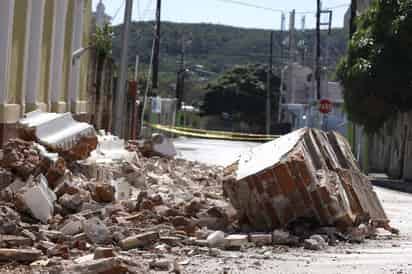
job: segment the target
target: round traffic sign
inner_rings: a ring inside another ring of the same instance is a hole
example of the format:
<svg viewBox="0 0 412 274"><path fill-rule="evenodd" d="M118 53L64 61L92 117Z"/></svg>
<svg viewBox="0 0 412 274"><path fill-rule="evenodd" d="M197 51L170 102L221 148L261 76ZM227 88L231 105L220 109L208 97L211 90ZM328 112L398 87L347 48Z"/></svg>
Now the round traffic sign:
<svg viewBox="0 0 412 274"><path fill-rule="evenodd" d="M319 111L324 114L330 113L332 110L332 105L331 101L330 101L327 99L322 99L321 101L320 99L320 104Z"/></svg>

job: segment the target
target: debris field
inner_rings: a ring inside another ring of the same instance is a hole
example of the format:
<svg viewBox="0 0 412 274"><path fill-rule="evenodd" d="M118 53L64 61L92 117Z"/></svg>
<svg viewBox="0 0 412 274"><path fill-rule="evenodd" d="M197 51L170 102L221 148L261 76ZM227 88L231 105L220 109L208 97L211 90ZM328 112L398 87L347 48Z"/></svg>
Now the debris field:
<svg viewBox="0 0 412 274"><path fill-rule="evenodd" d="M0 164L0 261L5 269L11 265L23 265L32 270L39 269L54 273L149 273L153 271L168 271L172 273L183 273L187 258L202 250L211 254L219 249L237 250L263 246L295 246L318 251L343 241L358 243L367 238L373 238L377 228L382 227L394 233L399 232L391 227L384 211L366 176L361 173L344 138L336 133L326 133L311 129L302 129L260 146L242 155L236 163L226 168L210 166L175 158L176 151L169 140L160 135L155 135L152 140L126 142L116 137L102 132L96 133L89 124L75 122L70 116L35 111L20 121L19 138L10 140L3 148ZM171 259L165 254L174 254L176 259Z"/></svg>

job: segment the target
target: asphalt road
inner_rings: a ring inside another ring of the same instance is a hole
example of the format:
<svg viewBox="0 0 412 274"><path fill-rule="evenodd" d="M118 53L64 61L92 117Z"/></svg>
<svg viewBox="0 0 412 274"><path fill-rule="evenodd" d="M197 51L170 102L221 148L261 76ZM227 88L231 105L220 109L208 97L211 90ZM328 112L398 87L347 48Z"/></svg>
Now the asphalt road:
<svg viewBox="0 0 412 274"><path fill-rule="evenodd" d="M382 273L412 273L412 195L379 187L375 189L391 222L392 226L398 228L402 233L398 236L389 235L385 230L380 232L377 240L369 240L365 243L356 245L343 243L335 247L330 247L326 250L318 252L311 252L303 249L289 248L280 251L273 247L247 250L242 252L232 252L222 251L214 257L207 255L198 255L190 258L186 270L190 273L257 273L261 274L272 273L326 273L330 274L347 273L375 274ZM241 152L258 144L250 143L180 138L175 141L180 157L209 164L220 165L226 165L234 161Z"/></svg>
<svg viewBox="0 0 412 274"><path fill-rule="evenodd" d="M178 152L178 156L189 160L196 161L211 165L216 165L225 166L235 162L237 158L242 152L260 144L261 143L249 142L237 142L233 141L217 140L201 139L180 137L174 140L174 143Z"/></svg>

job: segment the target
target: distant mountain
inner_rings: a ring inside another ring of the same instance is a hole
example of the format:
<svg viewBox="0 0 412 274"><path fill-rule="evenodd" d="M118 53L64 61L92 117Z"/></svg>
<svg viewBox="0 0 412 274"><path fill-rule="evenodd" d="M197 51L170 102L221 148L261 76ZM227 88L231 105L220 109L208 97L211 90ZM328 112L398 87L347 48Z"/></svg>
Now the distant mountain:
<svg viewBox="0 0 412 274"><path fill-rule="evenodd" d="M201 65L203 70L219 73L237 64L267 63L269 48L269 38L270 34L267 30L239 28L221 25L207 24L195 24L162 22L161 31L161 58L160 71L164 73L175 73L181 50L182 36L186 41L187 66L194 66ZM134 22L131 27L130 54L129 64L134 64L136 54L140 55L142 63L147 65L149 63L154 29L153 22ZM334 68L340 57L344 54L347 44L347 33L342 29L333 29L330 36L326 32L322 32L322 55L328 57L325 61L330 69ZM304 32L297 31L296 43L306 48L306 57L304 61L309 65L313 65L313 56L315 41L315 33L312 29ZM288 32L275 31L274 42L274 65L280 64L281 56L287 57ZM114 58L119 59L121 33L121 27L117 26L113 28L115 32L114 49ZM303 56L301 49L296 59L302 62ZM285 46L281 49L282 41Z"/></svg>

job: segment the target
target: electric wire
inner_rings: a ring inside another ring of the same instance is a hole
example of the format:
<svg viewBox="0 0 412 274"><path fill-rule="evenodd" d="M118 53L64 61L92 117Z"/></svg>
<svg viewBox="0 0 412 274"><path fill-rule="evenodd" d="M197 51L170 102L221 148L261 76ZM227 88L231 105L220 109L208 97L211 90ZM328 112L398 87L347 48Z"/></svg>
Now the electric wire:
<svg viewBox="0 0 412 274"><path fill-rule="evenodd" d="M122 2L116 11L112 19L114 22L117 17L120 11L124 5L125 4L125 0L122 1Z"/></svg>

